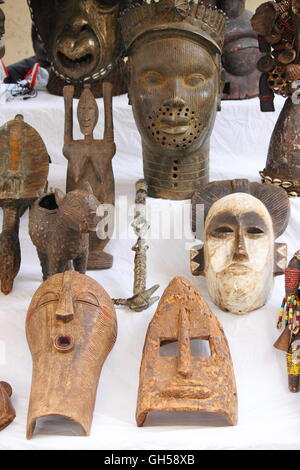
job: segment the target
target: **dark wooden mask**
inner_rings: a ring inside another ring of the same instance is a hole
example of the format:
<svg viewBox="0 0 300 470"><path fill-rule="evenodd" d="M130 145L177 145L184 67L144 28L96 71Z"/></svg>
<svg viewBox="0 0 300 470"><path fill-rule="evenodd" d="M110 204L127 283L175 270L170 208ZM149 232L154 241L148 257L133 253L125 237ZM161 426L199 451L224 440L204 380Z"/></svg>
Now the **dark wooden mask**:
<svg viewBox="0 0 300 470"><path fill-rule="evenodd" d="M113 70L119 66L123 50L121 38L119 31L118 18L120 11L129 3L118 0L28 0L33 20L42 39L45 44L49 59L56 77L64 83L80 84L85 83L95 84L110 75L115 83L114 91L118 94L124 92L124 76L112 76ZM63 93L61 85L57 94ZM99 90L95 95L99 96ZM52 79L50 76L50 84Z"/></svg>

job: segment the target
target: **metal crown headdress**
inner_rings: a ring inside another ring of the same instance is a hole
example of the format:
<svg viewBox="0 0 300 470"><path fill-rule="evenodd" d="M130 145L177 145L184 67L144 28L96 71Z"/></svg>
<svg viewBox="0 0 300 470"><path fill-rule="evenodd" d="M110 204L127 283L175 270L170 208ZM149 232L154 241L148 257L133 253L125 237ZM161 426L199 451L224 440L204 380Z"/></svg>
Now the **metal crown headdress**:
<svg viewBox="0 0 300 470"><path fill-rule="evenodd" d="M208 41L211 45L215 46L216 52L221 52L223 46L226 21L226 17L225 13L215 7L207 6L197 3L193 0L162 0L156 1L152 0L149 4L144 0L143 4L136 4L124 10L120 17L122 33L126 49L128 50L135 40L147 33L156 31L175 30L179 30L189 35L195 35Z"/></svg>

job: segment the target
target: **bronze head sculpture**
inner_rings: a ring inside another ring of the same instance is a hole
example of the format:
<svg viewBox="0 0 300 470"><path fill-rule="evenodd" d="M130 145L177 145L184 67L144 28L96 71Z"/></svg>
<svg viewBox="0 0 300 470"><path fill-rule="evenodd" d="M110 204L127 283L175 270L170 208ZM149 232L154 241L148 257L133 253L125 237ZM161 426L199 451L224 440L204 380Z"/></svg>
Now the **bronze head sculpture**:
<svg viewBox="0 0 300 470"><path fill-rule="evenodd" d="M164 292L154 316L149 325L145 341L140 371L140 379L136 417L138 426L142 426L149 413L154 411L177 412L208 412L224 415L230 425L235 425L237 421L237 394L234 374L229 347L222 327L217 318L209 308L199 292L188 280L179 277L172 280ZM163 348L170 343L179 346L170 353L163 352ZM199 340L207 342L210 355L199 344Z"/></svg>
<svg viewBox="0 0 300 470"><path fill-rule="evenodd" d="M129 80L129 95L133 110L135 121L142 138L144 169L144 175L149 191L149 196L173 199L184 199L190 197L194 190L207 182L208 174L209 141L217 112L219 108L222 88L221 77L221 53L224 37L225 22L224 13L214 8L198 5L192 1L163 0L130 7L120 18L123 37L128 56Z"/></svg>
<svg viewBox="0 0 300 470"><path fill-rule="evenodd" d="M62 94L63 86L68 83L75 85L75 95L79 96L82 83L91 83L95 97L102 96L102 79L109 79L113 85L113 94L117 95L126 92L126 80L125 67L122 57L123 49L117 20L120 13L130 1L109 0L28 0L33 21L41 38L45 44L52 70L49 79L48 88L51 93Z"/></svg>
<svg viewBox="0 0 300 470"><path fill-rule="evenodd" d="M261 49L265 54L259 61L257 65L261 72L260 87L261 110L265 112L274 111L274 93L287 98L278 119L271 138L265 168L260 173L263 182L281 186L287 191L290 196L298 197L300 190L300 156L299 152L300 138L299 128L300 110L299 106L300 52L299 44L300 26L300 10L297 0L282 0L277 2L269 1L259 6L252 20L253 29L259 34Z"/></svg>
<svg viewBox="0 0 300 470"><path fill-rule="evenodd" d="M89 435L100 373L104 362L114 345L117 334L117 322L113 303L104 289L95 281L89 277L72 271L67 272L53 276L40 286L33 297L29 307L26 322L26 331L27 339L32 356L33 366L32 381L27 424L27 439L31 438L35 428L36 422L41 417L53 415L61 415L79 424L85 435Z"/></svg>
<svg viewBox="0 0 300 470"><path fill-rule="evenodd" d="M270 186L265 186L259 183L251 183L247 180L229 180L209 183L206 187L194 194L192 202L193 206L193 228L197 233L197 225L202 222L196 218L197 205L204 204L205 210L204 244L200 249L192 250L192 271L194 275L205 274L207 281L207 287L212 300L223 310L238 314L249 312L259 308L266 303L273 284L273 276L284 273L286 259L286 245L275 243L276 238L282 234L288 224L289 212L289 201L284 189Z"/></svg>

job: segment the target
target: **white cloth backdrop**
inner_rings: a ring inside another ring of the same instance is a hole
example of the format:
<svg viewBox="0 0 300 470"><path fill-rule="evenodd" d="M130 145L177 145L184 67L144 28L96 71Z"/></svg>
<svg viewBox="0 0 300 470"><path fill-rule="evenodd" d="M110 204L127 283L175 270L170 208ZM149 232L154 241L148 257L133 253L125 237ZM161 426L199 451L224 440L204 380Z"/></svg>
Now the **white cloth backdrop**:
<svg viewBox="0 0 300 470"><path fill-rule="evenodd" d="M57 418L42 420L33 438L27 442L25 436L27 411L31 380L31 358L25 335L25 317L30 300L41 281L41 271L37 256L28 234L28 213L22 218L20 233L22 256L21 268L10 296L0 295L0 380L7 380L14 389L12 400L17 414L15 421L0 434L0 449L260 449L300 449L300 394L293 394L288 391L285 355L272 347L279 334L275 326L284 290L284 276L276 278L272 295L267 305L259 310L240 317L220 311L209 299L204 279L191 276L189 266L189 248L193 243L188 220L184 222L184 237L180 239L149 239L147 286L160 283L159 296L174 276L184 276L194 282L222 323L230 345L237 383L239 403L238 425L234 427L226 426L219 417L183 414L151 415L143 428L136 428L135 415L140 361L147 327L154 313L156 305L141 313L134 313L125 309L117 309L118 337L115 346L104 365L99 384L92 428L90 437L78 437L77 428ZM258 98L240 102L223 102L221 111L218 115L211 141L210 179L245 178L259 182L258 171L264 167L270 136L283 103L283 99L277 98L275 113L260 113ZM64 121L63 100L41 91L36 99L1 104L0 125L11 119L18 113L22 113L26 121L38 130L44 140L52 160L49 178L49 185L65 190L66 160L62 154ZM117 207L121 196L127 196L130 204L134 201L134 182L143 175L140 139L125 95L114 99L114 119L117 153L114 159ZM118 238L109 243L107 250L114 255L114 264L111 270L89 272L107 291L113 297L127 297L132 293L133 271L133 253L131 249L135 239L130 226L131 219L119 229ZM299 247L300 217L300 199L291 201L291 216L288 228L279 241L288 243L290 258ZM181 227L180 216L185 203L148 199L148 208L162 208L163 219L171 216L172 223L177 230ZM103 119L103 101L99 99L100 119L96 137L101 138ZM81 138L76 121L75 138Z"/></svg>

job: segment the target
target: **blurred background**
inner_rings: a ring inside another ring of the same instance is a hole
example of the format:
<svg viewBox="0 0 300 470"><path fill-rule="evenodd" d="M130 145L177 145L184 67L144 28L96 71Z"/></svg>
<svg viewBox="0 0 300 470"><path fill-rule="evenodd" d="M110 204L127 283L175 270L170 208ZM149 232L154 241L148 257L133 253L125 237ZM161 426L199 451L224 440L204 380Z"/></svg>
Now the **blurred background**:
<svg viewBox="0 0 300 470"><path fill-rule="evenodd" d="M4 58L5 65L8 65L21 59L33 55L32 45L31 47L30 26L31 23L28 5L26 0L6 0L6 3L1 6L6 16L6 33L4 38L6 47L6 54ZM250 10L254 12L257 6L264 2L261 0L246 0L246 7Z"/></svg>

